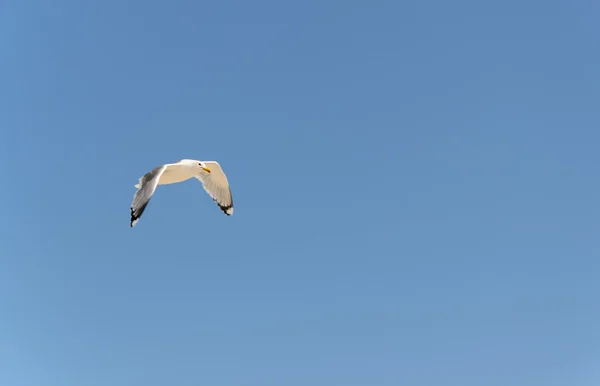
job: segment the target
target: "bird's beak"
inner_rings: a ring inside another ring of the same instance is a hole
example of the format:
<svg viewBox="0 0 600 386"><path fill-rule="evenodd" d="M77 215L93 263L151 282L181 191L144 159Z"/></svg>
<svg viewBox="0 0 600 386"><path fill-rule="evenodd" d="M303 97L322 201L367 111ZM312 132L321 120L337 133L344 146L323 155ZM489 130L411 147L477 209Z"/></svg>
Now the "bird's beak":
<svg viewBox="0 0 600 386"><path fill-rule="evenodd" d="M203 170L209 173L211 173L211 170L209 168L203 167L202 168Z"/></svg>

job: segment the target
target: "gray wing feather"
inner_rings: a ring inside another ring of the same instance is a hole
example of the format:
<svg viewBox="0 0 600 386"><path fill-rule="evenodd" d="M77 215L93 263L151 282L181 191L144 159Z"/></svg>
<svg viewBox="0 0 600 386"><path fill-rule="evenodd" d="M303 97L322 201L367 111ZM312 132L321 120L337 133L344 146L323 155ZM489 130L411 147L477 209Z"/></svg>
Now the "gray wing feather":
<svg viewBox="0 0 600 386"><path fill-rule="evenodd" d="M216 182L212 176L208 176L203 178L197 177L202 183L204 189L209 195L217 204L224 213L229 216L233 214L233 201L231 191L229 186L224 186Z"/></svg>
<svg viewBox="0 0 600 386"><path fill-rule="evenodd" d="M227 216L232 216L234 209L233 200L228 180L220 164L216 161L205 161L205 164L213 171L209 174L200 174L195 176L203 185L204 189L213 200L217 203L219 207Z"/></svg>
<svg viewBox="0 0 600 386"><path fill-rule="evenodd" d="M132 227L136 224L146 208L158 184L160 177L166 168L166 165L162 165L145 174L144 176L140 178L138 189L135 194L131 206L131 212L130 227Z"/></svg>

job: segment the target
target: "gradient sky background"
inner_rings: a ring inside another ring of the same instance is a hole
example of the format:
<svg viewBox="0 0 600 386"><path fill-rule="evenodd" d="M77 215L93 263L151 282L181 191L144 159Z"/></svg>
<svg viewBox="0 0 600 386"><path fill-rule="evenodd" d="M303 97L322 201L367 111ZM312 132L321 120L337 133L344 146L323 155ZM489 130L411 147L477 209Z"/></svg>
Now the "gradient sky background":
<svg viewBox="0 0 600 386"><path fill-rule="evenodd" d="M541 385L597 386L600 381L600 246L599 242L600 84L600 3L596 1L302 1L55 1L7 0L0 5L0 143L2 198L0 261L0 384L8 386L251 386ZM196 181L159 188L136 228L129 228L129 208L138 178L157 165L185 158L218 160L228 174L236 206L235 216L225 217Z"/></svg>

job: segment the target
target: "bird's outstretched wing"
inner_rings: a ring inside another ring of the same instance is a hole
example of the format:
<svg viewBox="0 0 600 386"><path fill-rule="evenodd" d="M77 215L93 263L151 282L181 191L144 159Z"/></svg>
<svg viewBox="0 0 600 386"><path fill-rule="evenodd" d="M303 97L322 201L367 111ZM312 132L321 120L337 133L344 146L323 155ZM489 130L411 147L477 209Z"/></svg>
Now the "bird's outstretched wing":
<svg viewBox="0 0 600 386"><path fill-rule="evenodd" d="M229 216L233 214L234 209L232 196L229 184L226 176L218 162L214 161L205 161L206 166L211 170L210 174L195 175L195 178L202 182L203 188L218 205L225 214Z"/></svg>
<svg viewBox="0 0 600 386"><path fill-rule="evenodd" d="M153 169L153 170L147 173L139 179L139 184L135 185L138 189L135 194L131 206L131 212L130 227L132 227L136 224L143 213L151 198L158 184L160 177L168 165L163 165Z"/></svg>

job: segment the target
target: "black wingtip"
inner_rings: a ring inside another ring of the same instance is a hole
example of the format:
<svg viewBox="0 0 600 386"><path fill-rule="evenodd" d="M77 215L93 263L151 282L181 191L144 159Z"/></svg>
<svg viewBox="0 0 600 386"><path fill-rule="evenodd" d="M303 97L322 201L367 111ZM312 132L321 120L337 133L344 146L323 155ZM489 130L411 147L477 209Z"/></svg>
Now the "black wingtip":
<svg viewBox="0 0 600 386"><path fill-rule="evenodd" d="M233 205L221 206L223 205L218 204L218 205L223 212L228 216L231 216L233 213Z"/></svg>
<svg viewBox="0 0 600 386"><path fill-rule="evenodd" d="M141 211L137 211L137 213L135 212L133 208L131 208L130 221L130 227L132 228L139 219L143 210L143 207Z"/></svg>

